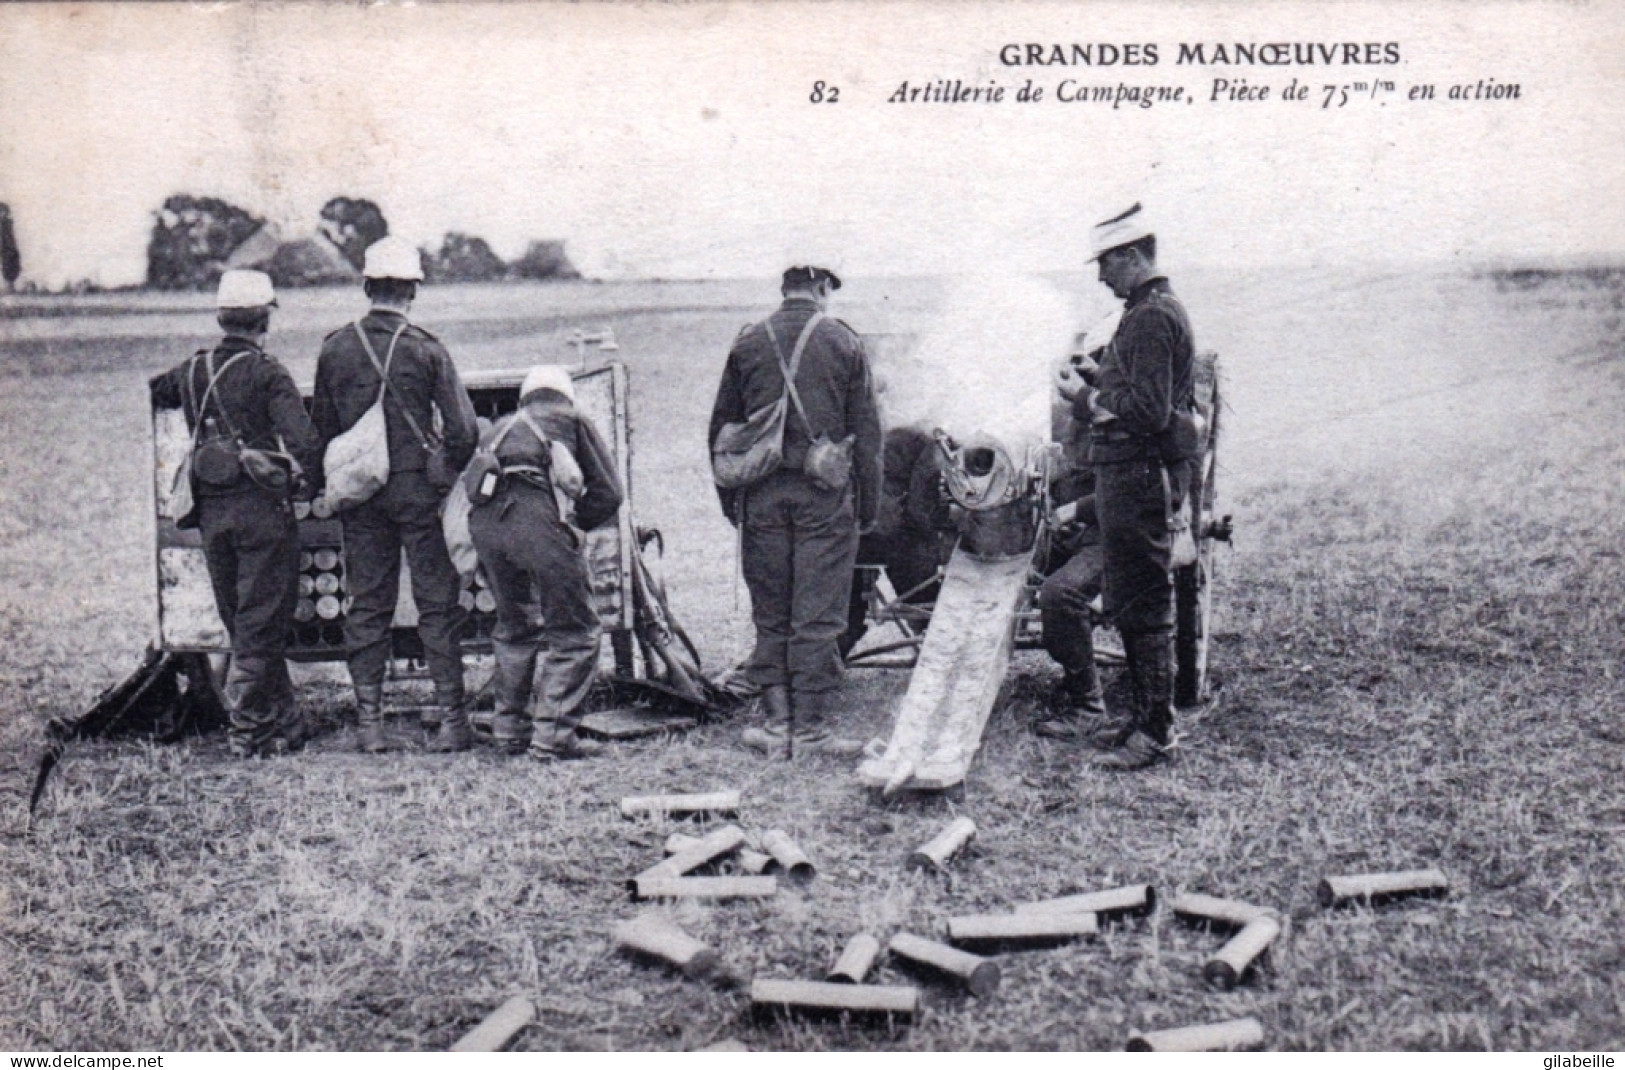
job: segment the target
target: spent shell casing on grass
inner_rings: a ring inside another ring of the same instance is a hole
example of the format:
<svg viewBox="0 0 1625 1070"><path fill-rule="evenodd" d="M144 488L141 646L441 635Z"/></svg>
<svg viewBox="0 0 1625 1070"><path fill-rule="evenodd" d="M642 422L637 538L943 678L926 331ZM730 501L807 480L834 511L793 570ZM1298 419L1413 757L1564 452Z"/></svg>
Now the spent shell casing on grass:
<svg viewBox="0 0 1625 1070"><path fill-rule="evenodd" d="M677 968L687 977L700 978L709 976L716 971L721 961L717 952L691 936L662 914L650 912L617 924L612 934L617 944L623 949L661 960Z"/></svg>
<svg viewBox="0 0 1625 1070"><path fill-rule="evenodd" d="M949 859L959 851L974 837L976 830L975 822L967 817L958 817L929 841L911 854L907 862L908 868L939 870L945 867Z"/></svg>
<svg viewBox="0 0 1625 1070"><path fill-rule="evenodd" d="M777 869L781 870L794 882L805 883L813 879L816 869L802 850L783 830L772 829L762 835L760 845L763 851L770 855Z"/></svg>
<svg viewBox="0 0 1625 1070"><path fill-rule="evenodd" d="M740 795L739 791L726 790L707 793L673 794L625 797L619 803L623 817L632 818L644 815L678 817L706 815L724 817L736 816L740 806Z"/></svg>
<svg viewBox="0 0 1625 1070"><path fill-rule="evenodd" d="M1274 913L1268 909L1238 900L1226 899L1198 893L1184 893L1175 898L1170 905L1171 910L1180 919L1193 924L1220 925L1235 928L1243 927L1258 917L1270 916Z"/></svg>
<svg viewBox="0 0 1625 1070"><path fill-rule="evenodd" d="M1127 1051L1156 1052L1191 1052L1236 1050L1255 1047L1263 1043L1263 1026L1256 1018L1248 1017L1215 1023L1133 1034L1124 1046Z"/></svg>
<svg viewBox="0 0 1625 1070"><path fill-rule="evenodd" d="M1091 913L1101 917L1150 914L1155 908L1156 898L1153 886L1145 883L1105 890L1067 895L1018 905L1015 909L1017 914L1038 913Z"/></svg>
<svg viewBox="0 0 1625 1070"><path fill-rule="evenodd" d="M833 983L860 984L872 968L881 948L878 939L868 933L858 933L850 939L825 979Z"/></svg>
<svg viewBox="0 0 1625 1070"><path fill-rule="evenodd" d="M681 832L673 832L665 840L663 846L664 853L668 855L676 854L699 843L701 838Z"/></svg>
<svg viewBox="0 0 1625 1070"><path fill-rule="evenodd" d="M453 1044L449 1050L453 1052L496 1052L501 1050L516 1034L533 1020L536 1012L534 1006L522 996L514 996L501 1005L474 1028Z"/></svg>
<svg viewBox="0 0 1625 1070"><path fill-rule="evenodd" d="M1319 883L1317 894L1321 907L1326 908L1357 902L1378 903L1404 897L1442 897L1449 894L1449 878L1437 868L1415 870L1327 877Z"/></svg>
<svg viewBox="0 0 1625 1070"><path fill-rule="evenodd" d="M651 877L634 878L633 897L642 900L660 898L755 898L772 896L777 890L776 878L769 876L737 876L691 877L658 875Z"/></svg>
<svg viewBox="0 0 1625 1070"><path fill-rule="evenodd" d="M749 1047L736 1038L728 1037L702 1048L694 1050L698 1053L742 1053L752 1051Z"/></svg>
<svg viewBox="0 0 1625 1070"><path fill-rule="evenodd" d="M746 843L745 831L734 825L728 825L717 829L631 878L629 884L635 887L637 881L662 876L677 877L738 849Z"/></svg>
<svg viewBox="0 0 1625 1070"><path fill-rule="evenodd" d="M953 917L948 920L948 937L953 944L983 947L1055 945L1094 935L1098 932L1097 916L1092 912L1030 912L999 915L981 915Z"/></svg>
<svg viewBox="0 0 1625 1070"><path fill-rule="evenodd" d="M992 994L998 987L1001 975L999 966L990 960L911 933L896 933L889 942L888 949L893 955L914 963L922 964L959 979L975 996L984 997Z"/></svg>
<svg viewBox="0 0 1625 1070"><path fill-rule="evenodd" d="M1252 919L1226 942L1204 966L1203 977L1211 984L1226 990L1233 988L1242 978L1248 969L1270 946L1280 933L1280 922L1268 915Z"/></svg>
<svg viewBox="0 0 1625 1070"><path fill-rule="evenodd" d="M911 986L888 986L758 978L751 982L750 995L753 1008L760 1010L794 1010L829 1013L880 1014L911 1016L917 1013L919 1005L919 990Z"/></svg>
<svg viewBox="0 0 1625 1070"><path fill-rule="evenodd" d="M746 848L740 850L736 856L739 866L745 873L753 875L760 875L768 872L775 863L772 856L762 852Z"/></svg>

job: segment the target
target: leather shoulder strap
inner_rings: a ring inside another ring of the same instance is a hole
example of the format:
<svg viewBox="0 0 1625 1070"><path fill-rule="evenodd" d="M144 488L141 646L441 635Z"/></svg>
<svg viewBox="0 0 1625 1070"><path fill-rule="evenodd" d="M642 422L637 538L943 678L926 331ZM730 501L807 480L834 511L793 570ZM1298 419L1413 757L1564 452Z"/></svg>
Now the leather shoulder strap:
<svg viewBox="0 0 1625 1070"><path fill-rule="evenodd" d="M404 323L392 334L384 360L380 361L359 321L354 321L353 327L375 369L381 377L380 402L391 389L389 373L398 341L410 324ZM413 416L397 396L397 407L425 449L430 451L433 445Z"/></svg>
<svg viewBox="0 0 1625 1070"><path fill-rule="evenodd" d="M775 335L772 331L771 320L768 321L768 329L781 365L787 391L809 437L817 437L810 423L795 382L801 360L807 345L817 326L825 317L821 310L810 317L797 339L787 366Z"/></svg>

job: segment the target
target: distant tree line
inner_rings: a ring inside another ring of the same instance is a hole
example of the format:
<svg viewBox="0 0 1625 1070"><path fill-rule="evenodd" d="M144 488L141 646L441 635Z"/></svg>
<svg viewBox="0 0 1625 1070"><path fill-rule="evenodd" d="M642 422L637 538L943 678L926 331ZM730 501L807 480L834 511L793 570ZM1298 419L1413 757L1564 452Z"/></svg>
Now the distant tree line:
<svg viewBox="0 0 1625 1070"><path fill-rule="evenodd" d="M213 287L224 270L250 267L268 272L278 287L299 287L351 282L359 277L366 247L390 232L387 221L376 203L362 198L334 197L323 206L314 235L284 240L273 224L218 198L177 194L167 199L155 216L148 248L147 287L170 290L201 290ZM568 259L563 241L533 241L519 259L507 264L479 237L454 232L444 235L439 250L420 249L427 278L432 281L490 281L510 279L575 279L581 276Z"/></svg>
<svg viewBox="0 0 1625 1070"><path fill-rule="evenodd" d="M15 236L11 213L8 205L0 201L0 276L7 291L13 289L21 272L21 259Z"/></svg>

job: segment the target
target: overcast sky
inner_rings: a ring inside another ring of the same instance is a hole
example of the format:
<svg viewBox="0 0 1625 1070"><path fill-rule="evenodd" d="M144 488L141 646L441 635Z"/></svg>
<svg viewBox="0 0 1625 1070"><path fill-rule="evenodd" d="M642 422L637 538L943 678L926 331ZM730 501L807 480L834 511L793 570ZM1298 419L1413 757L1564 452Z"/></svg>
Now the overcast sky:
<svg viewBox="0 0 1625 1070"><path fill-rule="evenodd" d="M1157 212L1168 256L1248 265L1390 258L1484 261L1625 255L1625 4L1020 4L385 5L0 5L0 198L14 209L26 276L51 285L82 277L113 285L141 279L152 210L175 191L221 196L298 232L311 230L321 203L336 193L376 199L398 233L428 245L449 229L481 235L509 257L534 238L563 238L589 273L686 277L770 275L788 260L823 259L860 274L1077 268L1090 223L1141 198ZM1091 84L1182 85L1201 99L1143 110L1092 104L886 104L897 85L950 79L1018 87L1029 77L1049 87L1070 76ZM1404 62L1384 67L1177 67L1178 42L1398 42ZM1156 42L1157 67L1016 69L999 64L1003 44ZM1413 82L1447 86L1487 78L1521 85L1519 102L1413 104L1399 99ZM1283 87L1295 75L1315 87L1308 102L1208 103L1215 76ZM1322 110L1321 84L1393 79L1395 96ZM840 87L838 104L808 103L815 79Z"/></svg>

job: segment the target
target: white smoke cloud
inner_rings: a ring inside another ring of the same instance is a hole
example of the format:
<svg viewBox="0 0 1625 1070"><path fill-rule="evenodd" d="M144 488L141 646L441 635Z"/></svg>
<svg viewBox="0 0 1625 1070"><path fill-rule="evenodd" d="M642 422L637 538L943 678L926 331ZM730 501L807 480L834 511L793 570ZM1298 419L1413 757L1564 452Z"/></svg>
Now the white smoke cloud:
<svg viewBox="0 0 1625 1070"><path fill-rule="evenodd" d="M886 385L884 404L888 424L943 428L960 440L978 432L991 435L1012 448L1048 439L1055 365L1069 352L1080 327L1076 299L1048 280L1030 275L995 274L956 278L938 310L910 346L888 355L879 365Z"/></svg>

